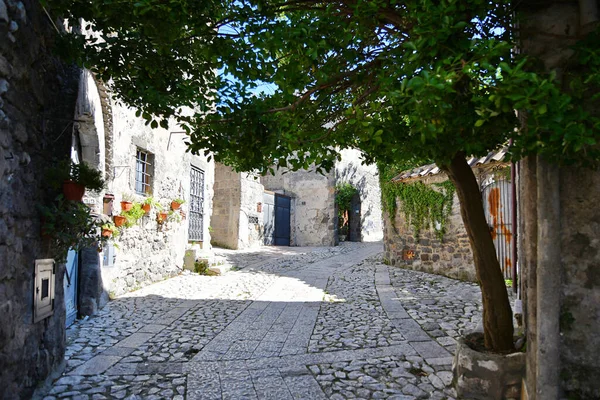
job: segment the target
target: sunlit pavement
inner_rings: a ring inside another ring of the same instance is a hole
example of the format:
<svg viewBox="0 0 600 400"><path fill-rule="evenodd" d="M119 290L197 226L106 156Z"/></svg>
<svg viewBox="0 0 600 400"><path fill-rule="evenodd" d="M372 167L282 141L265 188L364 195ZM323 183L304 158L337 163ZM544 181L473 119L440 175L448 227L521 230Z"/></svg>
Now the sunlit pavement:
<svg viewBox="0 0 600 400"><path fill-rule="evenodd" d="M237 252L221 251L220 255L242 268L220 276L202 276L189 273L155 284L112 301L95 317L79 322L68 330L67 367L62 377L55 382L46 398L101 399L382 399L453 399L451 365L456 337L465 329L472 328L480 317L479 290L476 285L418 272L389 267L381 261L381 243L345 243L335 248L267 248L259 251Z"/></svg>

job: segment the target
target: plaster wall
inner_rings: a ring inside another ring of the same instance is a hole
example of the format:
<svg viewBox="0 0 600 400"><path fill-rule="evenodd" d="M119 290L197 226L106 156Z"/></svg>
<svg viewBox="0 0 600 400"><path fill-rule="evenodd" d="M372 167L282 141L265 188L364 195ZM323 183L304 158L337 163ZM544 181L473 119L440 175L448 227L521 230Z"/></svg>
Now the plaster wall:
<svg viewBox="0 0 600 400"><path fill-rule="evenodd" d="M242 190L241 185L240 174L235 172L232 168L222 164L217 163L215 167L214 200L213 216L211 221L212 233L212 243L214 246L234 249L238 249L238 241L240 229L240 213Z"/></svg>
<svg viewBox="0 0 600 400"><path fill-rule="evenodd" d="M241 192L239 230L238 248L256 248L261 246L263 242L263 232L264 226L263 213L258 211L258 204L263 202L264 187L260 181L259 176L251 173L240 173Z"/></svg>
<svg viewBox="0 0 600 400"><path fill-rule="evenodd" d="M361 205L361 240L367 242L378 241L383 240L384 234L382 211L381 192L379 182L379 174L376 165L368 165L362 164L362 158L359 150L351 149L346 149L341 152L342 158L335 166L336 180L337 184L346 182L351 184L358 189Z"/></svg>
<svg viewBox="0 0 600 400"><path fill-rule="evenodd" d="M35 386L53 372L59 372L63 363L65 340L65 315L63 289L64 265L56 265L56 286L54 315L38 322L33 323L34 261L49 257L48 244L41 237L40 218L36 206L51 200L45 197L45 172L53 157L68 157L79 76L78 70L65 65L51 54L51 47L56 33L36 0L14 1L0 0L0 367L0 399L30 398Z"/></svg>

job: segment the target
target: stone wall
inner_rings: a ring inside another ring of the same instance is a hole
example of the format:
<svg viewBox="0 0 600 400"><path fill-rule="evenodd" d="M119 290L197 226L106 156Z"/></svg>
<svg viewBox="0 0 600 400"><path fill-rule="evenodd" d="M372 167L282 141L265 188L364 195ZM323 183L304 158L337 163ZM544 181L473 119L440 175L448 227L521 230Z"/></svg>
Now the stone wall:
<svg viewBox="0 0 600 400"><path fill-rule="evenodd" d="M335 172L324 175L319 174L313 171L302 170L294 172L285 173L281 170L277 170L275 175L269 175L262 177L262 182L266 190L277 192L292 197L291 222L291 246L335 246L336 219L335 208Z"/></svg>
<svg viewBox="0 0 600 400"><path fill-rule="evenodd" d="M561 168L560 180L561 238L561 261L560 266L562 281L560 311L560 363L562 383L565 392L574 398L600 398L600 360L595 351L589 349L600 349L600 214L597 209L600 198L600 172L573 168Z"/></svg>
<svg viewBox="0 0 600 400"><path fill-rule="evenodd" d="M157 209L153 208L149 214L143 217L132 227L123 229L117 241L119 248L115 250L115 263L111 266L102 266L102 277L105 290L116 295L135 289L176 274L182 270L184 256L188 243L188 221L190 201L190 175L192 166L204 171L203 237L202 248L210 247L210 234L209 230L213 195L214 163L201 156L196 156L186 152L187 147L183 141L185 137L174 123L167 129L153 129L146 125L144 120L135 116L135 110L116 104L111 104L113 130L112 135L114 144L111 157L112 173L107 185L107 193L114 194L114 213L119 213L121 199L127 195L133 197L135 201L143 202L146 197L135 193L136 150L139 149L150 153L152 166L151 195L155 201L159 202L164 211L170 211L172 199L181 198L186 201L181 208L181 212L175 212L162 225L157 222Z"/></svg>
<svg viewBox="0 0 600 400"><path fill-rule="evenodd" d="M342 156L342 160L336 163L336 183L346 182L351 184L359 190L360 204L360 213L361 219L360 228L362 241L379 241L383 239L383 222L382 213L381 192L379 184L379 174L376 165L363 165L360 151L352 149L346 149L341 152Z"/></svg>
<svg viewBox="0 0 600 400"><path fill-rule="evenodd" d="M442 242L437 236L433 228L421 231L418 240L415 236L413 228L409 225L406 215L401 211L402 205L400 201L397 202L397 211L392 222L388 213L384 211L385 238L384 243L385 257L391 265L442 275L457 279L475 282L477 281L469 242L460 213L460 207L458 199L455 193L453 200L453 207L446 226L446 233ZM445 176L438 175L427 179L424 183L429 184L437 183L446 180Z"/></svg>
<svg viewBox="0 0 600 400"><path fill-rule="evenodd" d="M66 66L51 55L52 40L56 32L36 0L8 1L0 0L0 367L0 399L29 398L36 384L60 368L64 354L65 316L63 289L64 265L57 265L54 315L39 322L33 323L33 280L35 259L48 258L48 253L40 236L40 219L35 205L45 203L43 191L45 171L52 156L68 157L79 74L77 70Z"/></svg>

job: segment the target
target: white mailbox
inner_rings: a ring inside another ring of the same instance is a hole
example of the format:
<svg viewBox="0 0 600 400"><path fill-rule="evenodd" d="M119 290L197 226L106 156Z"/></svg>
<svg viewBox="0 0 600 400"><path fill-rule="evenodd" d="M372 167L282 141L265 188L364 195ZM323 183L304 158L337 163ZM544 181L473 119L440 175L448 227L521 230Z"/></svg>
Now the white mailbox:
<svg viewBox="0 0 600 400"><path fill-rule="evenodd" d="M54 311L55 283L55 275L56 271L54 259L41 259L35 261L34 292L34 323L42 320L52 315Z"/></svg>

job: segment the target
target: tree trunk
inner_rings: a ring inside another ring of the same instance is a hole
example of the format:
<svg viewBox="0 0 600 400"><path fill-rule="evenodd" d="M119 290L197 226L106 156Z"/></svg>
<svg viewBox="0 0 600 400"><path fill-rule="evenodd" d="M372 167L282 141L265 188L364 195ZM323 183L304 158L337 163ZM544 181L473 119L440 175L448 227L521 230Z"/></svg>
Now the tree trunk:
<svg viewBox="0 0 600 400"><path fill-rule="evenodd" d="M449 164L441 168L446 172L456 188L456 192L460 202L462 218L470 241L477 277L481 286L483 309L483 321L485 345L487 349L496 352L508 352L514 349L512 313L504 280L496 254L494 243L485 216L480 189L473 172L462 153L458 153Z"/></svg>

